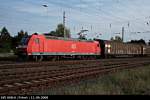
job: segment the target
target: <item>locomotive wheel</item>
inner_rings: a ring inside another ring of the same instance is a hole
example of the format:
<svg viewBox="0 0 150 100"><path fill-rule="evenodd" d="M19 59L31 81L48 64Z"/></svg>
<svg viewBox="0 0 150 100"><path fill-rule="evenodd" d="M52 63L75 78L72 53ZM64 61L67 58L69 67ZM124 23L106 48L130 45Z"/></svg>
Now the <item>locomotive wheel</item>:
<svg viewBox="0 0 150 100"><path fill-rule="evenodd" d="M83 60L87 60L87 58L85 56L81 56L82 61Z"/></svg>
<svg viewBox="0 0 150 100"><path fill-rule="evenodd" d="M37 62L39 62L43 60L43 56L34 56L33 59Z"/></svg>
<svg viewBox="0 0 150 100"><path fill-rule="evenodd" d="M92 60L96 60L96 56L92 56L91 59Z"/></svg>
<svg viewBox="0 0 150 100"><path fill-rule="evenodd" d="M55 57L52 58L52 61L56 61L57 59L56 55Z"/></svg>
<svg viewBox="0 0 150 100"><path fill-rule="evenodd" d="M54 56L52 59L52 61L59 61L60 59L60 57L58 56Z"/></svg>

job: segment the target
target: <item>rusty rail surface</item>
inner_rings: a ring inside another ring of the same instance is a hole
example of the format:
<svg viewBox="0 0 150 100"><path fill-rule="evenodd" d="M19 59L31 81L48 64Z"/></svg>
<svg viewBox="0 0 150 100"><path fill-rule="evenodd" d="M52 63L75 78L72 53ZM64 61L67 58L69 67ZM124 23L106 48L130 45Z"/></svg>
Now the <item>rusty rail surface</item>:
<svg viewBox="0 0 150 100"><path fill-rule="evenodd" d="M76 64L84 64L82 63L86 64L88 62L93 63L97 62L96 63L99 61L100 63L104 63L109 62L107 63L111 62L115 62L120 61L118 62L123 61L127 61L131 60L134 61L134 59L137 61L138 59L140 62L141 58L123 58L119 58L121 59L115 58L117 59L106 59L90 60L77 60L61 61L55 61L51 62L53 61L49 62L51 61L37 62L19 62L5 61L1 62L0 60L0 69L4 69L19 68L26 68L33 67L31 68L35 67L39 67L38 66L42 67L43 65L43 67L48 65L49 66L55 66L55 65L57 66L58 64L63 66L63 65L67 64L67 65L71 64L69 65ZM144 57L146 58L142 58L144 60L149 59L150 57Z"/></svg>

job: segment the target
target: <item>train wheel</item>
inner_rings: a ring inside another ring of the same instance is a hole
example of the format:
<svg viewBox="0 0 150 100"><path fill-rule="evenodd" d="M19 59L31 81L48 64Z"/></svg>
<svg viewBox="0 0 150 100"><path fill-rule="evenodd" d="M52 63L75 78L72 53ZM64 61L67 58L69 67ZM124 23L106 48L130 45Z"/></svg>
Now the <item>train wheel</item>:
<svg viewBox="0 0 150 100"><path fill-rule="evenodd" d="M57 61L57 57L55 55L52 59L52 61Z"/></svg>
<svg viewBox="0 0 150 100"><path fill-rule="evenodd" d="M92 56L92 60L96 60L96 56Z"/></svg>
<svg viewBox="0 0 150 100"><path fill-rule="evenodd" d="M95 57L91 56L90 55L89 60L94 60L94 58Z"/></svg>
<svg viewBox="0 0 150 100"><path fill-rule="evenodd" d="M39 61L43 61L43 56L40 56Z"/></svg>
<svg viewBox="0 0 150 100"><path fill-rule="evenodd" d="M82 56L82 60L87 60L87 57L86 56Z"/></svg>
<svg viewBox="0 0 150 100"><path fill-rule="evenodd" d="M39 62L43 60L43 56L34 56L33 59L37 62Z"/></svg>
<svg viewBox="0 0 150 100"><path fill-rule="evenodd" d="M85 60L90 60L88 56L85 56Z"/></svg>

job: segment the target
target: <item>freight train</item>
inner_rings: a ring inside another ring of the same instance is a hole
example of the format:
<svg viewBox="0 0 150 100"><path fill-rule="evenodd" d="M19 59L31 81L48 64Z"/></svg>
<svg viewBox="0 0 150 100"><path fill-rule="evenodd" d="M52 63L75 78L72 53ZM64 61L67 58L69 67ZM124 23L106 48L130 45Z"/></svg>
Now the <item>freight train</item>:
<svg viewBox="0 0 150 100"><path fill-rule="evenodd" d="M150 46L145 45L141 44L125 43L116 41L104 40L96 39L96 41L100 42L98 43L102 45L100 46L101 50L101 56L104 58L120 57L135 57L139 56L137 57L144 56L149 56L150 54Z"/></svg>
<svg viewBox="0 0 150 100"><path fill-rule="evenodd" d="M119 42L104 40L97 39L89 41L89 40L72 39L68 38L57 37L45 35L33 34L34 35L24 37L21 42L19 46L17 48L17 55L21 58L33 59L36 61L41 61L44 59L49 59L56 60L68 58L75 59L95 59L112 57L116 57L123 56L121 57L130 56L146 56L150 55L150 47L145 45L133 44Z"/></svg>

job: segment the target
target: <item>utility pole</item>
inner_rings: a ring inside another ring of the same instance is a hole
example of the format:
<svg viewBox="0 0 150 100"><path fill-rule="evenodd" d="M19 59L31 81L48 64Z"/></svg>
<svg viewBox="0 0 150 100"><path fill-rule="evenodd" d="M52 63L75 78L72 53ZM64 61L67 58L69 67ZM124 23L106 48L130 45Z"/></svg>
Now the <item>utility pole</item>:
<svg viewBox="0 0 150 100"><path fill-rule="evenodd" d="M66 16L65 15L65 10L63 13L63 19L64 31L64 38L66 38L66 34L65 27L65 23L66 19L65 21Z"/></svg>
<svg viewBox="0 0 150 100"><path fill-rule="evenodd" d="M124 42L124 31L125 31L123 26L122 29L122 42Z"/></svg>

